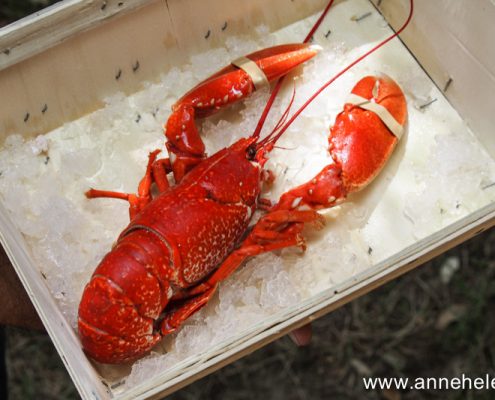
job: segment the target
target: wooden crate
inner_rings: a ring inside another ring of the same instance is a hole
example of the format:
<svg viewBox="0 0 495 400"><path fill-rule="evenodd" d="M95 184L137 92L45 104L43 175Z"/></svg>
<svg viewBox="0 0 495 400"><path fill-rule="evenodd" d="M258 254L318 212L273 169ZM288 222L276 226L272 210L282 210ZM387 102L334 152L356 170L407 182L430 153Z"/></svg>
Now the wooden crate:
<svg viewBox="0 0 495 400"><path fill-rule="evenodd" d="M152 81L163 71L188 59L189 55L220 45L226 36L222 28L227 21L229 34L245 33L262 21L274 30L306 17L322 9L325 2L321 0L273 1L252 0L248 2L215 0L150 0L104 1L75 0L64 2L0 30L0 129L2 140L12 133L19 133L28 138L42 134L99 108L104 97L117 91L132 93L139 89L144 81ZM183 368L171 374L151 379L135 388L126 391L110 388L102 382L99 372L82 352L76 332L69 326L52 295L43 282L24 239L6 211L0 203L0 239L82 397L86 399L128 399L156 397L173 391L265 345L290 331L319 317L387 282L495 224L495 201L392 255L382 262L282 313L222 347L209 349L184 363ZM488 40L495 36L495 5L483 0L459 0L453 7L452 2L417 0L414 20L401 38L438 86L447 98L471 128L490 155L495 159L495 140L493 136L495 100L492 95L495 91L495 49ZM372 1L395 29L399 26L407 12L408 1ZM139 74L132 72L139 61Z"/></svg>

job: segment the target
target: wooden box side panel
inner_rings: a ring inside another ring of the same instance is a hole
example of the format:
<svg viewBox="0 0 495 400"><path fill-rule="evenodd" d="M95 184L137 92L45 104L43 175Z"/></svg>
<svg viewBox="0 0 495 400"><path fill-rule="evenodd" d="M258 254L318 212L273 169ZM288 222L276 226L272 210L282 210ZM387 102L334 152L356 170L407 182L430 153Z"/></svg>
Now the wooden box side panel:
<svg viewBox="0 0 495 400"><path fill-rule="evenodd" d="M493 112L495 106L495 47L492 42L495 35L495 5L494 1L478 0L415 0L415 15L410 25L401 37L404 42L452 104L465 120L493 158L495 155L495 137L493 133L495 122ZM375 5L380 4L379 9L394 28L398 28L402 22L404 14L407 10L409 1L384 1L372 0Z"/></svg>
<svg viewBox="0 0 495 400"><path fill-rule="evenodd" d="M120 91L129 94L142 88L143 82L156 80L160 73L185 62L196 52L220 45L229 35L247 33L256 26L263 23L274 29L291 23L318 11L324 4L324 0L308 1L273 0L268 8L263 0L237 1L160 0L150 2L134 11L72 36L59 44L2 70L0 64L0 93L8 95L9 101L4 103L0 109L0 140L13 133L34 136L45 133L67 122L78 118L101 107L103 98ZM52 30L40 31L40 36L29 36L26 40L48 46L52 43L45 35L53 35ZM60 30L66 29L63 23L55 14ZM5 42L1 44L5 49L10 43ZM232 60L224 60L227 65Z"/></svg>

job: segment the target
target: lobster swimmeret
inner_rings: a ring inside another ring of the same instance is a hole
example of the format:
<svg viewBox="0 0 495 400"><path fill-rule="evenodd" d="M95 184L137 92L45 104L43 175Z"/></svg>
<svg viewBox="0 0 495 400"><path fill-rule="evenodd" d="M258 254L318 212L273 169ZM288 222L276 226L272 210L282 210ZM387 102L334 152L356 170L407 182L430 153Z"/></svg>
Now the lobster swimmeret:
<svg viewBox="0 0 495 400"><path fill-rule="evenodd" d="M352 89L353 97L338 116L329 136L329 150L335 163L326 167L311 181L287 192L254 226L246 237L253 213L260 206L259 197L263 181L271 176L263 169L268 154L288 125L260 140L258 132L207 158L194 123L194 117L209 115L221 105L233 102L254 89L250 76L233 67L228 67L203 82L183 97L174 107L166 128L167 143L170 159L156 160L158 151L151 153L145 175L139 186L137 195L96 190L88 190L87 197L111 197L129 200L131 222L120 236L115 246L102 260L85 289L79 308L79 331L83 348L90 357L103 363L122 363L145 355L163 336L176 330L185 320L208 302L220 282L231 274L247 257L291 246L306 248L301 231L307 222L321 228L323 220L316 210L334 205L372 180L383 166L398 140L392 131L400 130L407 118L406 102L402 91L394 81L386 77L365 77ZM280 77L315 54L314 48L306 45L289 45L264 50L249 56L270 79ZM177 184L169 188L167 176L172 171ZM150 190L154 182L161 193L153 199ZM274 67L273 73L269 72L268 64Z"/></svg>

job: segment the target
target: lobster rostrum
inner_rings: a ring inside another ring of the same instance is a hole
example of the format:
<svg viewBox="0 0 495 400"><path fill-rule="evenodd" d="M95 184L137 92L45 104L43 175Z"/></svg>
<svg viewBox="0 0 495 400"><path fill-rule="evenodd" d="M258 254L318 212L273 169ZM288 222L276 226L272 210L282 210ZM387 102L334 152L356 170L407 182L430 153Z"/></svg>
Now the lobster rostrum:
<svg viewBox="0 0 495 400"><path fill-rule="evenodd" d="M329 150L334 161L309 182L285 193L277 204L270 206L260 200L263 182L272 178L264 168L269 153L294 119L335 77L327 83L295 113L289 121L261 140L259 130L207 158L193 119L213 113L222 105L237 100L228 94L236 92L246 77L235 68L228 67L203 82L178 102L166 126L167 147L171 158L157 160L158 151L151 152L145 174L141 181L136 195L90 189L87 197L111 197L129 201L131 222L121 234L112 250L101 261L84 291L79 308L78 328L84 350L94 360L105 363L120 363L134 360L144 355L165 335L175 331L188 318L206 304L216 291L218 284L236 270L247 257L292 246L306 247L301 229L307 224L322 228L323 219L316 210L335 205L350 193L363 187L373 179L389 157L407 117L406 103L401 90L391 78L368 76L359 81L352 91L352 97L338 116L329 136ZM314 49L306 45L298 45L297 54L292 64L285 53L280 54L282 69L273 73L274 78L281 76L300 63L314 55ZM274 54L268 49L256 53L258 67L264 71L263 60ZM268 210L250 230L252 217L257 208ZM177 185L170 187L166 177L172 171ZM223 74L230 76L234 71L240 79L222 81ZM151 187L154 182L160 193L152 199ZM223 102L210 101L210 107L204 108L209 96ZM254 89L252 81L245 94ZM212 97L207 90L216 90Z"/></svg>

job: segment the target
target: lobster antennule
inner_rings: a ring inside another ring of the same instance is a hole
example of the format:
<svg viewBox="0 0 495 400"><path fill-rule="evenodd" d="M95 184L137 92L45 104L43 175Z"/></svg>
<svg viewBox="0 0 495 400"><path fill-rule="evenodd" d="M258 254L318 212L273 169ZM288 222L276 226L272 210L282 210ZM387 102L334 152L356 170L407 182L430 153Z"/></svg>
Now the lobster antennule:
<svg viewBox="0 0 495 400"><path fill-rule="evenodd" d="M268 137L271 137L275 132L279 130L287 120L291 108L294 100L296 91L295 89L295 85L294 84L293 93L291 99L286 109L275 126L272 131L263 141L268 140Z"/></svg>

